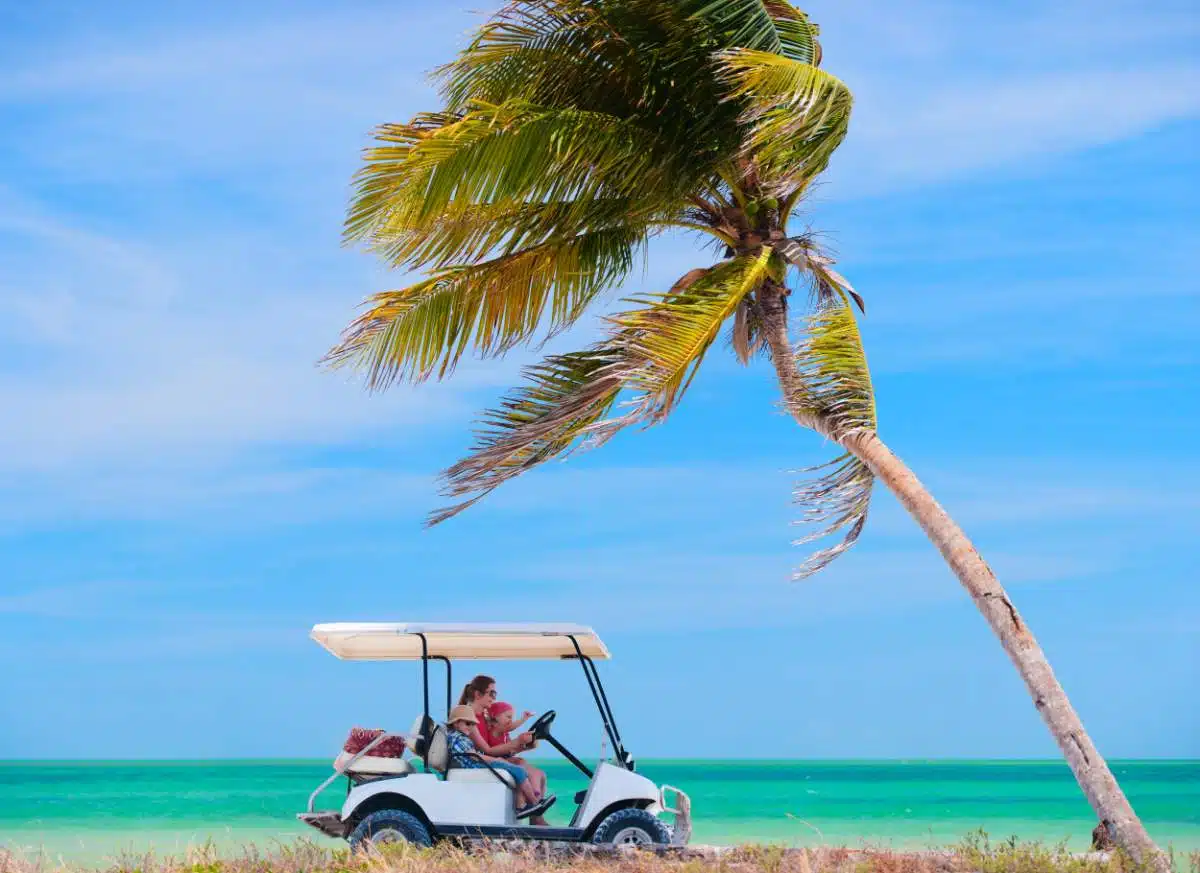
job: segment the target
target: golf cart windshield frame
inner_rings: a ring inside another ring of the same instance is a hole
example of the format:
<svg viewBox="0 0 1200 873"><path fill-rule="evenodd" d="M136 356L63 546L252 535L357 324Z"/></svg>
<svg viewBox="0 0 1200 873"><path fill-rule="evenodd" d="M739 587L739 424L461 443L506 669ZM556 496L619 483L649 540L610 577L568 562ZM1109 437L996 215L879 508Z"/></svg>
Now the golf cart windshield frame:
<svg viewBox="0 0 1200 873"><path fill-rule="evenodd" d="M612 745L618 765L630 771L635 770L635 763L631 755L625 750L613 712L597 669L592 658L584 654L576 635L566 634L576 654L562 656L564 660L579 660L608 737ZM449 656L429 655L429 646L425 633L415 630L413 634L421 640L421 649L423 696L423 709L422 730L430 722L429 661L433 660L442 661L446 668L446 705L447 717L452 706L452 665ZM590 778L594 774L580 760L551 737L547 737L552 745Z"/></svg>

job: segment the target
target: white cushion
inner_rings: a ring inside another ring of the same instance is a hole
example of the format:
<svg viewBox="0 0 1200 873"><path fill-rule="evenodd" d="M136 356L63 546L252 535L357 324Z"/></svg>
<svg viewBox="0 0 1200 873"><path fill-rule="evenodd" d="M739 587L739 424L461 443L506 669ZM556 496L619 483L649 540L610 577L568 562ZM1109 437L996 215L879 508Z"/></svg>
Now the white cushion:
<svg viewBox="0 0 1200 873"><path fill-rule="evenodd" d="M434 730L429 742L429 747L425 757L425 761L429 767L438 772L445 773L449 765L449 754L446 730L443 726L437 725Z"/></svg>
<svg viewBox="0 0 1200 873"><path fill-rule="evenodd" d="M409 774L415 772L414 767L406 760L400 758L386 757L379 757L368 755L359 758L351 764L349 763L354 755L344 751L335 759L334 768L340 772L348 772L378 774Z"/></svg>
<svg viewBox="0 0 1200 873"><path fill-rule="evenodd" d="M446 780L450 782L485 783L498 784L496 775L500 776L506 786L515 789L515 782L510 774L502 770L497 769L494 776L493 771L483 768L454 768L447 771Z"/></svg>

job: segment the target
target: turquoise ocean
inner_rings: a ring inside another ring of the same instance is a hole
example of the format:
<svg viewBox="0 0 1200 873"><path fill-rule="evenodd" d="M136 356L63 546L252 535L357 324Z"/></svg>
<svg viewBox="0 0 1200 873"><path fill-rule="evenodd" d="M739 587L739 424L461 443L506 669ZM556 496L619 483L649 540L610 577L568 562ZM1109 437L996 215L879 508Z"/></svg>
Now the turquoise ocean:
<svg viewBox="0 0 1200 873"><path fill-rule="evenodd" d="M1047 761L647 761L638 764L638 770L656 781L680 786L693 797L694 843L727 844L758 841L795 845L826 843L919 848L953 843L980 827L994 838L1040 839L1086 850L1095 820L1064 763ZM40 852L72 862L99 865L126 852L176 854L210 841L221 850L234 850L251 842L264 850L303 837L331 846L339 845L296 821L312 790L332 772L327 761L269 761L137 762L0 762L0 845L22 852ZM1200 850L1200 760L1133 760L1112 762L1115 773L1153 837L1182 851ZM559 802L548 818L564 824L572 812L571 796L584 782L568 764L544 762ZM318 808L338 808L345 794L345 779L340 779L323 794Z"/></svg>

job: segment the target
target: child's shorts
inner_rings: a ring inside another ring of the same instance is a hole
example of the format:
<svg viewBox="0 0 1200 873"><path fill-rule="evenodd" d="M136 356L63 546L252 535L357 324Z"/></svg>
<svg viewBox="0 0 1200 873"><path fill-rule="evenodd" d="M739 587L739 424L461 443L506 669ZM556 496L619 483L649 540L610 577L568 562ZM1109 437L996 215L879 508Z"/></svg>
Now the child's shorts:
<svg viewBox="0 0 1200 873"><path fill-rule="evenodd" d="M498 770L505 771L511 775L516 785L519 786L525 782L527 778L527 773L523 768L517 765L502 761L492 761L488 764Z"/></svg>

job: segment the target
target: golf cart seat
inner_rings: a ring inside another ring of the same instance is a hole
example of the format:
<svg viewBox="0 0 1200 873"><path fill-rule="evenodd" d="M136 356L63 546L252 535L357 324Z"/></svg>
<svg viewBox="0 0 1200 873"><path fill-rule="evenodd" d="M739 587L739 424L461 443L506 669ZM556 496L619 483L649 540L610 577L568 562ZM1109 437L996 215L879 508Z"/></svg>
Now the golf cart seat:
<svg viewBox="0 0 1200 873"><path fill-rule="evenodd" d="M334 760L334 769L340 772L367 775L405 775L417 772L408 760L393 757L363 756L350 763L354 755L344 751Z"/></svg>
<svg viewBox="0 0 1200 873"><path fill-rule="evenodd" d="M369 729L354 727L333 764L335 772L344 773L354 779L361 776L367 779L388 776L407 775L415 772L415 768L402 758L408 748L408 736L386 732L381 728Z"/></svg>

